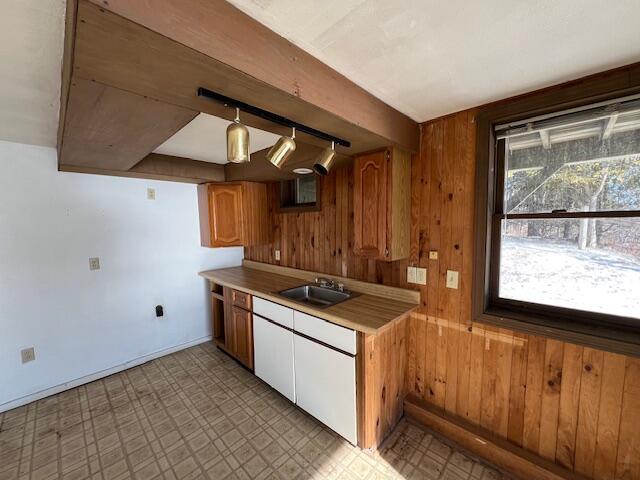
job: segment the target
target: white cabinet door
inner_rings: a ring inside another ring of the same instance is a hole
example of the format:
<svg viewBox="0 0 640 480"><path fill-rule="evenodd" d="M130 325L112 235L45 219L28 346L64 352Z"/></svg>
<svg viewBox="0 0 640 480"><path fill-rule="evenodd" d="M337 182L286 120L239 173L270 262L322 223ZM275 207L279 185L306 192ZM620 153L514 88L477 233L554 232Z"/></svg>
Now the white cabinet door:
<svg viewBox="0 0 640 480"><path fill-rule="evenodd" d="M296 402L300 407L355 445L357 440L355 358L306 339L298 335L294 335L295 380Z"/></svg>
<svg viewBox="0 0 640 480"><path fill-rule="evenodd" d="M295 392L293 332L272 323L254 314L253 319L254 359L254 370L256 375L291 401L295 402Z"/></svg>

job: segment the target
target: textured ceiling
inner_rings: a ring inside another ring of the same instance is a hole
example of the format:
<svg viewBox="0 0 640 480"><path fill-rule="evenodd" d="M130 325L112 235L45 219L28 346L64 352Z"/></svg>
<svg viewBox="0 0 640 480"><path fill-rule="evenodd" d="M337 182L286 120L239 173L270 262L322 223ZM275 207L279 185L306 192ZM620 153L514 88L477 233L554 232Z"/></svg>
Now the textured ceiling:
<svg viewBox="0 0 640 480"><path fill-rule="evenodd" d="M230 0L232 4L313 55L387 103L418 121L425 120L640 60L640 0L494 0L480 1L458 0L305 0Z"/></svg>
<svg viewBox="0 0 640 480"><path fill-rule="evenodd" d="M214 163L223 164L227 163L226 154L226 130L230 122L221 118L204 113L200 113L188 124L157 148L153 152L158 153ZM249 127L250 152L253 153L273 145L278 140L279 136L268 132Z"/></svg>
<svg viewBox="0 0 640 480"><path fill-rule="evenodd" d="M65 0L3 0L0 19L0 140L39 145L54 146L56 142L60 94L62 53L63 47Z"/></svg>

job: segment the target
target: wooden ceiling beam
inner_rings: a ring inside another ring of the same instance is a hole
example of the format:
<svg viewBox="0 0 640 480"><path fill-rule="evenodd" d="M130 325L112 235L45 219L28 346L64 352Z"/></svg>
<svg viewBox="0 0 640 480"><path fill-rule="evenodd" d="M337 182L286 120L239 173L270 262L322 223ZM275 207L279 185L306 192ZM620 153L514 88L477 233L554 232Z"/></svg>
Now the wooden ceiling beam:
<svg viewBox="0 0 640 480"><path fill-rule="evenodd" d="M307 104L301 109L310 108L319 109L387 140L386 144L393 144L413 152L418 151L419 129L417 122L388 105L314 57L223 0L157 0L153 1L107 0L89 0L94 4L200 53L252 78L256 82L260 82L289 96L294 103ZM242 99L252 105L260 97ZM235 97L227 92L219 92L228 96ZM181 73L177 68L173 75ZM281 103L275 103L279 106L286 107ZM292 116L297 122L301 120ZM347 134L339 131L334 133Z"/></svg>

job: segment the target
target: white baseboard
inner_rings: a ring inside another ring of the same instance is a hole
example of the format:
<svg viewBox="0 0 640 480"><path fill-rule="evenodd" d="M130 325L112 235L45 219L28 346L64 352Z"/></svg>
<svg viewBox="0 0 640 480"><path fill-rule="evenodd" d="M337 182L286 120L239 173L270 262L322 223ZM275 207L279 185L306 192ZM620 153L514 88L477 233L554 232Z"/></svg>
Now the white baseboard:
<svg viewBox="0 0 640 480"><path fill-rule="evenodd" d="M0 413L25 405L32 402L61 392L108 376L139 365L160 357L212 340L212 336L205 336L188 342L151 353L101 371L97 372L36 392L2 404L0 404Z"/></svg>

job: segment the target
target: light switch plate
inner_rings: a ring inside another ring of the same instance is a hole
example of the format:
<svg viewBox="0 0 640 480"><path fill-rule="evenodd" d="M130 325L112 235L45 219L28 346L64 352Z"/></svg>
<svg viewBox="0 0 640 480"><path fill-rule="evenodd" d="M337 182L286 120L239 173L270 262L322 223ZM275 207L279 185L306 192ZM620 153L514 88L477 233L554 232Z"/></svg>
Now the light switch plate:
<svg viewBox="0 0 640 480"><path fill-rule="evenodd" d="M438 252L436 251L429 251L429 259L432 260L437 260L438 258Z"/></svg>
<svg viewBox="0 0 640 480"><path fill-rule="evenodd" d="M22 364L27 363L35 360L35 354L34 347L31 347L21 350L21 354Z"/></svg>
<svg viewBox="0 0 640 480"><path fill-rule="evenodd" d="M425 268L416 268L416 283L422 285L426 285L427 283L427 269Z"/></svg>
<svg viewBox="0 0 640 480"><path fill-rule="evenodd" d="M410 283L416 283L416 272L417 268L412 266L408 266L407 269L407 282Z"/></svg>
<svg viewBox="0 0 640 480"><path fill-rule="evenodd" d="M455 271L447 270L446 283L446 287L452 289L458 289L459 272Z"/></svg>
<svg viewBox="0 0 640 480"><path fill-rule="evenodd" d="M277 249L274 252L274 257L276 261L280 261L281 257L280 255L280 251L281 250Z"/></svg>
<svg viewBox="0 0 640 480"><path fill-rule="evenodd" d="M99 257L91 257L93 258L89 258L89 266L90 270L99 270L100 268L100 262Z"/></svg>
<svg viewBox="0 0 640 480"><path fill-rule="evenodd" d="M147 199L150 200L155 200L156 198L156 192L155 188L147 188Z"/></svg>

